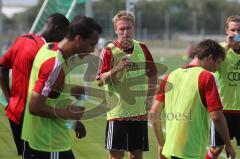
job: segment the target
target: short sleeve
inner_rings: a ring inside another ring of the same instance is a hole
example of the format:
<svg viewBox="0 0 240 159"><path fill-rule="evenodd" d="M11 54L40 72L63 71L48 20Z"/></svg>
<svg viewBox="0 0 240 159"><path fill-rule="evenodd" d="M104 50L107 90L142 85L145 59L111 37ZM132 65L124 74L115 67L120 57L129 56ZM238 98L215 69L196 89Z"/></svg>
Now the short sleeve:
<svg viewBox="0 0 240 159"><path fill-rule="evenodd" d="M9 48L7 52L0 58L0 65L6 68L11 69L14 62L14 59L17 53L18 47L21 46L21 38L17 38L13 45Z"/></svg>
<svg viewBox="0 0 240 159"><path fill-rule="evenodd" d="M102 50L100 54L100 59L99 63L98 72L97 78L98 78L102 75L100 74L107 72L111 70L113 66L112 59L113 61L113 57L112 52L110 48L106 48Z"/></svg>
<svg viewBox="0 0 240 159"><path fill-rule="evenodd" d="M149 78L150 77L157 74L157 69L155 65L154 61L150 52L146 45L141 43L140 45L144 53L147 64L146 62L146 74Z"/></svg>
<svg viewBox="0 0 240 159"><path fill-rule="evenodd" d="M41 65L38 77L38 79L35 84L33 90L34 91L44 96L48 97L53 96L51 97L59 96L59 94L62 90L64 86L64 82L65 78L64 72L62 68L61 62L56 58L50 58Z"/></svg>
<svg viewBox="0 0 240 159"><path fill-rule="evenodd" d="M203 71L199 76L199 92L203 103L206 107L209 113L210 112L218 109L222 109L223 107L220 98L216 83L215 79L212 73L211 73L207 71Z"/></svg>
<svg viewBox="0 0 240 159"><path fill-rule="evenodd" d="M155 95L155 99L161 102L164 102L165 100L165 90L167 82L168 76L165 76L163 80L162 79L160 83L159 86L160 84L159 89L156 96Z"/></svg>

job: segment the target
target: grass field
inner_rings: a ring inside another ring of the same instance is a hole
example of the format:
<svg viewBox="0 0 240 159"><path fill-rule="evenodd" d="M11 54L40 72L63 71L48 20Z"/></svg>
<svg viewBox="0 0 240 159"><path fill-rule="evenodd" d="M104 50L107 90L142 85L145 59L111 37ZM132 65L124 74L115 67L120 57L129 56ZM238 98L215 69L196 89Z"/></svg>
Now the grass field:
<svg viewBox="0 0 240 159"><path fill-rule="evenodd" d="M76 159L107 159L108 153L104 148L104 137L106 120L105 119L105 115L85 121L83 121L86 126L87 132L87 136L83 139L78 140L74 139L73 145L73 149ZM16 156L16 150L11 134L7 118L5 116L3 106L0 109L0 124L1 122L0 131L0 159L21 159ZM163 58L159 58L160 54L154 53L154 58L156 62L163 62L168 68L168 72L179 66L183 65L187 62L182 59L182 56L167 56ZM144 154L144 159L157 159L157 146L156 141L151 128L151 125L149 125L149 136L150 150ZM237 154L240 155L240 150L236 146ZM225 156L220 159L226 158ZM127 158L126 155L125 153L125 158ZM75 81L76 83L79 81Z"/></svg>

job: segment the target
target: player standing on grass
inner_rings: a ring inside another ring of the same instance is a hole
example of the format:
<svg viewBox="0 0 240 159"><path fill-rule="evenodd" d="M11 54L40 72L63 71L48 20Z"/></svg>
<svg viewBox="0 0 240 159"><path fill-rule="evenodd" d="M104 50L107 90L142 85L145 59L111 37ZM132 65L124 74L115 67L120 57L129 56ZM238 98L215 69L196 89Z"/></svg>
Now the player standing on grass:
<svg viewBox="0 0 240 159"><path fill-rule="evenodd" d="M105 147L110 153L109 159L122 159L124 155L124 151L128 151L130 159L143 159L143 151L148 151L148 137L147 114L147 107L151 105L153 95L154 95L156 83L156 68L151 55L145 44L132 39L134 31L135 19L133 15L126 11L120 11L113 17L114 28L117 35L118 39L112 43L108 44L106 48L101 52L100 59L99 74L98 81L100 86L105 83L105 87L107 92L107 103L110 109L107 113L107 122ZM119 101L117 105L111 105L111 93L119 97ZM142 94L138 97L136 97L131 86L132 86Z"/></svg>
<svg viewBox="0 0 240 159"><path fill-rule="evenodd" d="M41 46L48 42L59 41L63 39L66 34L69 23L68 19L62 14L55 13L48 17L48 19L43 29L40 33L36 34L26 34L18 37L15 42L7 52L1 57L0 62L0 83L3 90L5 96L8 102L6 109L6 114L9 119L10 124L14 139L17 149L18 155L22 155L23 145L21 138L22 126L23 114L26 102L28 86L30 74L33 62L36 55ZM9 70L12 69L12 79L11 90L9 84Z"/></svg>
<svg viewBox="0 0 240 159"><path fill-rule="evenodd" d="M98 41L99 35L101 32L101 27L91 18L83 16L76 16L71 23L69 27L68 32L64 39L58 43L49 43L42 46L37 55L34 61L30 77L29 87L26 108L24 116L22 135L22 139L25 141L23 154L25 159L73 159L75 158L71 150L71 145L72 141L70 132L66 125L66 120L62 119L71 119L79 120L83 113L83 108L72 105L64 102L65 97L69 97L71 93L62 93L62 88L67 89L69 88L64 88L67 65L66 60L73 55L77 54L82 58L94 50L94 48Z"/></svg>
<svg viewBox="0 0 240 159"><path fill-rule="evenodd" d="M158 155L159 159L171 158L172 159L184 159L188 158L195 159L202 159L204 158L208 141L209 127L209 114L223 140L226 145L226 152L230 155L232 159L235 159L235 152L231 145L226 122L222 110L222 106L215 81L214 77L211 72L215 72L225 57L224 49L217 43L211 40L204 40L197 45L194 52L194 58L188 65L175 70L168 75L165 79L166 81L161 83L159 93L156 97L151 110L152 123L154 132L158 143ZM161 123L158 113L161 113L165 108L166 124L166 140L164 140ZM169 114L171 114L171 118L167 118Z"/></svg>
<svg viewBox="0 0 240 159"><path fill-rule="evenodd" d="M236 15L237 16L229 16L226 21L226 26L225 30L227 35L225 42L221 43L221 45L226 51L226 57L224 61L220 66L220 68L216 71L215 75L218 82L218 86L220 95L223 105L223 110L228 126L229 133L231 139L236 138L237 144L239 147L240 143L240 96L239 98L240 92L240 39L237 39L237 36L240 36L240 16ZM218 132L217 133L213 124L211 124L211 137L210 144L211 148L206 155L206 159L215 159L219 156L222 151L224 147L224 141L220 136Z"/></svg>

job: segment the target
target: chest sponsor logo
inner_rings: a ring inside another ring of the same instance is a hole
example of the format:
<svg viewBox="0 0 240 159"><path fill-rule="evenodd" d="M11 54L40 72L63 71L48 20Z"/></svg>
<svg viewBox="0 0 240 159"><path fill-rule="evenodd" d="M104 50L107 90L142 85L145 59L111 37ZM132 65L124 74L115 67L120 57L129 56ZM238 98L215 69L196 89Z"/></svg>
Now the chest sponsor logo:
<svg viewBox="0 0 240 159"><path fill-rule="evenodd" d="M234 70L240 70L240 59L233 67Z"/></svg>
<svg viewBox="0 0 240 159"><path fill-rule="evenodd" d="M240 72L229 72L228 75L228 79L231 81L240 81Z"/></svg>
<svg viewBox="0 0 240 159"><path fill-rule="evenodd" d="M231 81L240 81L240 59L237 63L232 66L232 71L230 72L228 72L228 80Z"/></svg>

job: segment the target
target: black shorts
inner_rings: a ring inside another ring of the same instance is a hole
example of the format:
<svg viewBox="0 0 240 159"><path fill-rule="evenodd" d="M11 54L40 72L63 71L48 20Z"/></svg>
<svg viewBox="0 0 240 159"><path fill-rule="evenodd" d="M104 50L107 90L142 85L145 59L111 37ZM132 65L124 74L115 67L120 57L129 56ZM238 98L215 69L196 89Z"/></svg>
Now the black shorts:
<svg viewBox="0 0 240 159"><path fill-rule="evenodd" d="M227 123L230 137L230 139L236 138L237 144L239 147L240 145L240 115L238 114L228 113L224 113L225 118ZM210 146L214 147L215 146L219 146L224 145L224 143L218 132L216 130L212 121L211 121L210 138Z"/></svg>
<svg viewBox="0 0 240 159"><path fill-rule="evenodd" d="M21 138L22 126L22 122L19 123L21 124L17 124L12 121L9 119L9 121L13 137L17 150L17 152L19 156L22 155L23 147L23 140Z"/></svg>
<svg viewBox="0 0 240 159"><path fill-rule="evenodd" d="M29 142L24 142L23 159L75 159L74 155L73 154L72 150L65 151L61 152L47 152L35 150L31 148L30 147L28 143Z"/></svg>
<svg viewBox="0 0 240 159"><path fill-rule="evenodd" d="M138 150L147 151L149 150L148 139L148 128L147 121L108 121L107 124L106 129L105 148L108 150L128 151Z"/></svg>

